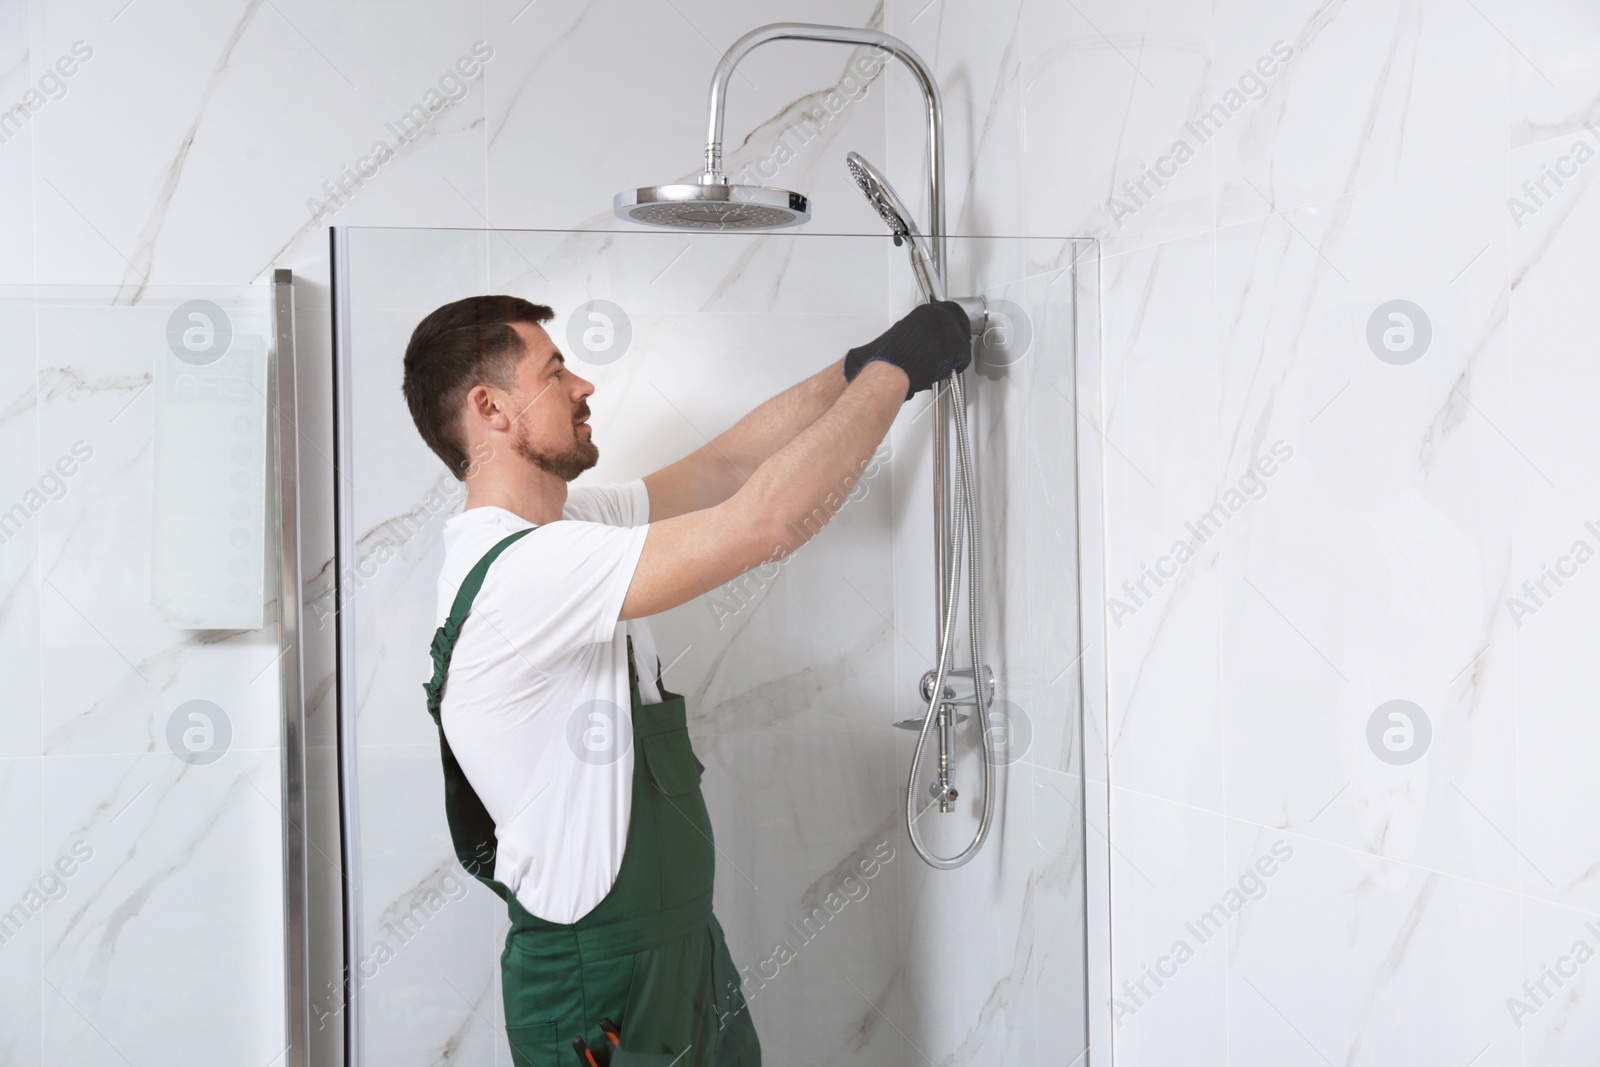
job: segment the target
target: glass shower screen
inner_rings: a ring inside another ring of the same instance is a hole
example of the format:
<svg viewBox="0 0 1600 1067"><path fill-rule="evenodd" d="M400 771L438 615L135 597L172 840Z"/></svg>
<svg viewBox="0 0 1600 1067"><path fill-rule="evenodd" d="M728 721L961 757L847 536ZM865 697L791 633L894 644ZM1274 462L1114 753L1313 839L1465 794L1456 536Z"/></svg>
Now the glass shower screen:
<svg viewBox="0 0 1600 1067"><path fill-rule="evenodd" d="M1080 583L1099 546L1080 507L1080 358L1098 360L1093 311L1098 259L1091 241L1042 238L949 238L951 293L985 295L995 316L967 374L982 516L986 658L996 674L994 729L1001 733L995 832L973 863L950 873L924 867L908 844L901 816L914 733L892 726L924 706L918 683L936 660L930 393L908 402L843 511L792 559L650 619L669 689L685 694L718 848L716 903L769 1064L1073 1063L1088 1043L1085 818L1104 779L1093 750L1085 760L1085 705L1100 684L1082 653L1098 613L1080 613ZM424 703L444 521L461 510L466 492L422 442L401 397L401 356L414 325L436 306L477 293L510 293L556 309L547 329L575 371L597 386L588 402L601 461L574 484L631 481L700 447L758 404L872 338L912 306L916 292L901 250L879 235L359 229L335 230L340 690L350 1001L313 1010L345 1012L359 1060L369 1065L507 1064L497 967L507 925L502 902L457 866L447 829L437 735ZM964 846L976 822L979 738L975 716L956 729L958 811L922 817L931 846L948 854ZM969 666L962 607L954 666Z"/></svg>

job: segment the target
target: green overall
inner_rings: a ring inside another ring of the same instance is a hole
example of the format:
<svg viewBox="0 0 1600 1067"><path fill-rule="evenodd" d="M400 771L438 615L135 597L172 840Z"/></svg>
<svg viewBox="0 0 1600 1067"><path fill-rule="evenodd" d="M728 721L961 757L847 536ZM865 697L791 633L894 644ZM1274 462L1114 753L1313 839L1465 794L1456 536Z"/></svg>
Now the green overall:
<svg viewBox="0 0 1600 1067"><path fill-rule="evenodd" d="M546 921L529 913L493 875L496 851L494 822L454 757L440 722L440 706L450 659L462 625L494 559L533 527L510 535L494 546L467 575L431 648L435 674L426 688L429 711L439 729L448 821L456 854L463 866L506 901L511 923L501 960L506 1029L515 1067L550 1067L579 1063L571 1042L581 1035L600 1064L671 1067L760 1067L760 1047L721 928L711 911L715 855L709 818L699 786L703 768L693 751L686 726L684 697L661 688L662 703L642 705L630 636L628 643L634 756L631 813L623 859L613 887L594 909L570 925ZM598 1022L605 1017L617 1023L622 1042L614 1057Z"/></svg>

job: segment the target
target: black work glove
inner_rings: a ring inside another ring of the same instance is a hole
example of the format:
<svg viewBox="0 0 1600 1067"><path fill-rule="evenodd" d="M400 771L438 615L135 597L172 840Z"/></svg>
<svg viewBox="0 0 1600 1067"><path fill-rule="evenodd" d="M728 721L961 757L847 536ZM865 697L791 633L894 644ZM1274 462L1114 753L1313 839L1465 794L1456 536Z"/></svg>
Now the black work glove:
<svg viewBox="0 0 1600 1067"><path fill-rule="evenodd" d="M873 360L884 360L906 371L912 383L907 399L968 366L971 360L970 320L963 309L953 301L920 304L873 341L848 351L844 361L844 371L847 381L853 381L860 369Z"/></svg>

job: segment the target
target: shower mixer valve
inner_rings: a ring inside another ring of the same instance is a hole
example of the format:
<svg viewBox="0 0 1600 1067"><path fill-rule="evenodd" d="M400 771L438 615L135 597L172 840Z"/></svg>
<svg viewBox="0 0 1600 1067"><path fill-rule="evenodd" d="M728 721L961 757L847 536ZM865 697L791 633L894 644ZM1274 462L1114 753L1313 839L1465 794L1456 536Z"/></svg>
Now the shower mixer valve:
<svg viewBox="0 0 1600 1067"><path fill-rule="evenodd" d="M977 706L977 696L973 668L945 671L942 699L935 714L939 740L939 752L935 780L929 784L929 795L937 802L941 813L948 813L954 810L960 791L953 785L953 765L950 726L966 721L967 715L957 713L954 709L959 706ZM921 701L932 705L938 670L929 670L923 675L919 687ZM992 705L996 682L992 668L985 663L982 674L986 680L984 706ZM921 728L922 719L914 719L895 724L913 728Z"/></svg>

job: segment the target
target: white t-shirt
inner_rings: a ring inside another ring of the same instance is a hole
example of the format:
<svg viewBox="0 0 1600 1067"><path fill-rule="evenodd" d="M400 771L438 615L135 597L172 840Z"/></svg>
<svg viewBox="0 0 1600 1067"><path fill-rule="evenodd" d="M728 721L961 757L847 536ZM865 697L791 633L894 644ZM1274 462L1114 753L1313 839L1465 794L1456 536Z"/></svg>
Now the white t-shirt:
<svg viewBox="0 0 1600 1067"><path fill-rule="evenodd" d="M570 488L560 522L547 523L513 543L492 564L458 637L441 702L441 721L452 751L496 825L497 860L493 874L533 916L569 924L591 911L610 891L622 863L630 817L633 759L626 635L632 634L642 702L659 703L654 642L645 620L617 620L647 534L649 500L642 479L626 483ZM502 507L474 507L446 521L435 625L442 625L466 574L501 538L534 525Z"/></svg>

